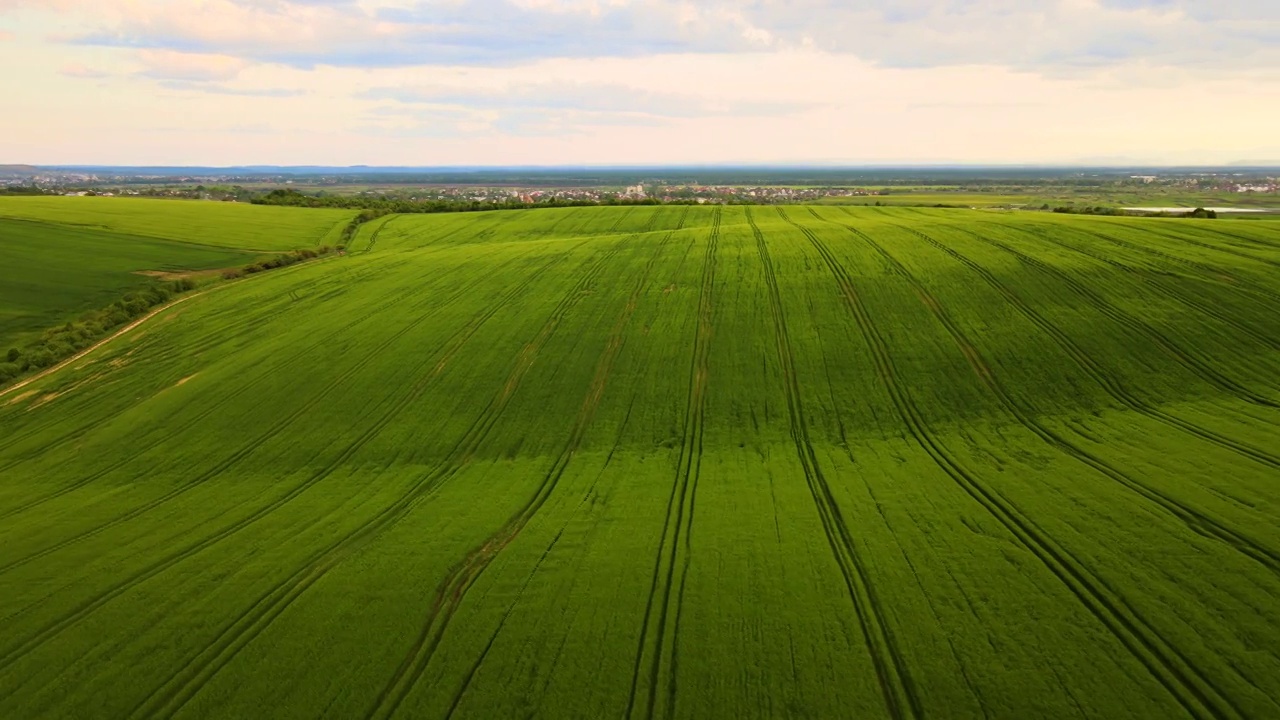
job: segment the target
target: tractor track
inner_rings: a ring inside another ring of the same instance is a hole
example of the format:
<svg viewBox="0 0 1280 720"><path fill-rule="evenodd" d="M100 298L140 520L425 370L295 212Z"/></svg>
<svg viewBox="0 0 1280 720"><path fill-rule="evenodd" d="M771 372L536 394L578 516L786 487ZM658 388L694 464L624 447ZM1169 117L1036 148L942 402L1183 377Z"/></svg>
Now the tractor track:
<svg viewBox="0 0 1280 720"><path fill-rule="evenodd" d="M606 351L565 449L557 459L533 497L516 514L482 545L474 549L452 568L440 584L418 635L410 649L365 715L367 719L392 717L421 679L435 653L454 614L470 588L501 551L510 544L548 498L567 468L603 394L604 383L621 346L620 337L612 351ZM555 309L535 339L522 351L511 376L496 400L504 408L523 377L532 366L541 348L558 329L562 321L593 285L600 272L626 241L623 240L599 257ZM475 448L463 458L469 459Z"/></svg>
<svg viewBox="0 0 1280 720"><path fill-rule="evenodd" d="M1243 259L1264 264L1280 269L1280 260L1256 256L1230 246L1217 245L1198 239L1194 239L1186 235L1170 234L1146 225L1136 225L1135 227L1149 234L1183 243L1204 249L1229 255ZM1225 236L1241 239L1237 236L1227 235Z"/></svg>
<svg viewBox="0 0 1280 720"><path fill-rule="evenodd" d="M1115 245L1146 256L1159 258L1176 265L1192 269L1201 274L1220 282L1225 278L1229 287L1265 297L1275 302L1280 302L1280 293L1268 288L1259 286L1251 282L1246 283L1220 267L1144 245L1125 240L1090 228L1081 231ZM1018 230L1039 238L1043 233L1020 224L1000 225ZM1144 228L1137 228L1147 232Z"/></svg>
<svg viewBox="0 0 1280 720"><path fill-rule="evenodd" d="M836 278L847 307L855 317L861 333L871 349L878 371L900 416L912 438L969 497L981 506L1076 597L1079 601L1151 674L1193 718L1242 718L1246 715L1176 648L1171 645L1101 579L1088 570L1073 554L1053 541L1047 533L1000 494L984 486L975 475L958 462L932 434L920 410L898 380L899 375L888 347L848 273L825 245L814 235L809 236Z"/></svg>
<svg viewBox="0 0 1280 720"><path fill-rule="evenodd" d="M1148 403L1132 393L1116 378L1103 368L1102 364L1084 350L1062 330L1037 312L1014 291L981 265L928 235L903 226L895 226L909 231L964 265L977 274L1008 301L1012 307L1052 338L1065 353L1092 379L1117 401L1129 409L1213 443L1267 466L1280 469L1280 457L1263 450L1169 414Z"/></svg>
<svg viewBox="0 0 1280 720"><path fill-rule="evenodd" d="M723 210L717 208L714 213L703 262L694 345L690 356L689 387L683 423L681 447L674 480L668 500L659 547L655 560L634 662L626 716L631 719L636 713L640 678L645 672L645 657L649 657L647 703L644 715L651 718L656 714L658 689L666 633L681 537L692 524L692 507L686 508L691 484L696 486L700 469L706 394L709 376L710 341L713 334L714 305L713 298L717 254ZM655 602L661 588L662 597L660 610L655 618ZM674 694L674 684L670 684L668 698Z"/></svg>
<svg viewBox="0 0 1280 720"><path fill-rule="evenodd" d="M1207 316L1233 328L1257 342L1275 350L1280 350L1280 340L1274 337L1247 325L1174 287L1163 280L1159 273L1153 273L1099 253L1092 252L1063 241L1050 235L1028 230L1039 239L1079 255L1087 257L1121 271L1140 280L1148 287ZM1089 230L1083 233L1102 239L1110 239L1108 235ZM976 234L966 228L958 227L954 229L972 235ZM1233 285L1227 284L1223 287L1238 289Z"/></svg>
<svg viewBox="0 0 1280 720"><path fill-rule="evenodd" d="M837 501L822 471L810 438L780 291L766 241L748 207L747 216L765 272L779 362L781 367L788 410L790 433L831 552L840 569L877 677L887 712L894 718L923 717L923 707L873 584ZM791 220L782 208L776 208L779 217L798 231L827 259L825 247L809 229Z"/></svg>
<svg viewBox="0 0 1280 720"><path fill-rule="evenodd" d="M288 360L278 363L251 380L220 396L195 416L182 424L168 430L162 437L131 452L129 456L53 492L9 509L0 514L0 520L19 514L86 486L133 461L143 454L181 435L186 430L202 421L222 407L305 358L314 350L327 346L336 338L344 338L351 329L378 315L387 308L418 293L416 288L409 288L331 333L293 354ZM91 431L97 424L90 424L74 434L60 438L32 453L37 455L46 453ZM430 301L439 309L449 305L483 281L477 280L452 293L442 302ZM0 469L7 470L28 460L27 455ZM495 270L510 264L513 259L500 264ZM0 566L0 574L9 568Z"/></svg>
<svg viewBox="0 0 1280 720"><path fill-rule="evenodd" d="M338 455L317 472L313 473L303 482L290 488L286 493L241 519L200 540L149 565L138 572L116 583L92 599L82 603L68 614L45 626L34 635L0 655L0 669L5 668L109 602L132 588L205 549L218 543L270 514L322 480L353 455L375 435L426 386L424 381L412 392L403 396L397 401ZM458 333L468 338L486 320L498 311L502 304L496 304L476 318ZM522 290L528 287L537 276L564 258L563 254L544 265L540 272L530 274L515 289ZM326 393L338 384L336 380L321 393ZM283 421L275 433L289 424ZM377 348L364 361L377 355ZM445 354L451 350L446 346Z"/></svg>
<svg viewBox="0 0 1280 720"><path fill-rule="evenodd" d="M257 637L299 597L353 552L394 525L424 498L470 463L479 447L505 409L520 378L529 368L522 353L501 392L472 423L440 464L414 481L406 492L381 511L310 557L293 575L267 592L223 630L219 637L188 662L163 685L152 692L131 714L136 717L151 717L173 714L182 707L244 647ZM421 379L406 403L417 397L445 368L482 324L521 295L540 271L513 288L498 302L454 335L428 375Z"/></svg>
<svg viewBox="0 0 1280 720"><path fill-rule="evenodd" d="M243 445L240 449L197 477L111 520L24 557L0 566L0 575L37 559L87 539L157 508L224 472L248 456L289 427L371 362L402 337L433 316L434 311L420 314L342 374L311 397L282 421ZM513 258L494 267L482 276L465 285L458 286L453 293L435 307L436 311L449 306L518 258ZM76 482L43 502L88 484L102 476L131 462L138 454L134 453L116 464ZM181 431L176 431L147 446L148 450L162 444ZM344 331L379 313L375 309L367 316L347 324ZM198 416L182 428L195 424L210 413L212 409ZM229 395L237 395L247 391L255 384L249 383L244 387ZM395 303L395 298L381 307L387 307ZM227 400L220 399L215 408ZM304 352L294 357L305 357Z"/></svg>
<svg viewBox="0 0 1280 720"><path fill-rule="evenodd" d="M597 363L594 375L565 447L556 459L529 503L486 544L493 544L496 538L498 550L508 546L541 508L556 488L585 437L601 401L614 365L625 343L626 332L653 270L675 232L671 230L662 240L637 279L621 313L610 330L605 349ZM474 678L523 593L524 589L509 606L502 619L491 635L484 649L471 666L460 688L454 693L447 717L452 717ZM525 587L558 541L563 532L563 527L526 578ZM475 571L472 582L481 575L496 556L497 551L484 557L484 566Z"/></svg>
<svg viewBox="0 0 1280 720"><path fill-rule="evenodd" d="M963 332L942 305L906 267L872 238L851 226L838 223L863 239L925 300L926 305L956 343L981 381L1016 420L1047 444L1083 463L1156 505L1181 521L1194 532L1223 543L1244 554L1280 575L1280 554L1134 477L1075 444L1022 409L1009 394L975 345ZM1063 334L1046 322L1011 292L1005 297L1039 327L1061 344L1064 350L1083 367L1088 375L1110 392L1117 390L1116 398L1124 404L1135 403L1134 409L1144 413L1145 404L1138 401L1107 377L1104 371ZM909 228L904 228L932 243L936 242ZM1160 415L1152 414L1155 419L1164 420ZM1170 425L1182 428L1176 420Z"/></svg>
<svg viewBox="0 0 1280 720"><path fill-rule="evenodd" d="M981 242L1001 249L1018 258L1023 264L1056 278L1072 289L1100 313L1127 328L1146 336L1191 373L1207 383L1248 403L1270 408L1280 408L1280 403L1256 393L1212 368L1196 354L1187 350L1153 327L1118 308L1097 293L1062 270L997 240L977 235L973 236Z"/></svg>

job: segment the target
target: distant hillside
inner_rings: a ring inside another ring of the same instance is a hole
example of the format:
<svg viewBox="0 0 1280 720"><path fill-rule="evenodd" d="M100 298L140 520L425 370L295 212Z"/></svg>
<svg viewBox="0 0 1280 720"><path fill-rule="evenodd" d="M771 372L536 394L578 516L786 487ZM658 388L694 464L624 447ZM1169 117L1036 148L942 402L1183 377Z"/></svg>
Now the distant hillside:
<svg viewBox="0 0 1280 720"><path fill-rule="evenodd" d="M33 174L37 173L41 170L35 166L27 165L0 165L0 174Z"/></svg>

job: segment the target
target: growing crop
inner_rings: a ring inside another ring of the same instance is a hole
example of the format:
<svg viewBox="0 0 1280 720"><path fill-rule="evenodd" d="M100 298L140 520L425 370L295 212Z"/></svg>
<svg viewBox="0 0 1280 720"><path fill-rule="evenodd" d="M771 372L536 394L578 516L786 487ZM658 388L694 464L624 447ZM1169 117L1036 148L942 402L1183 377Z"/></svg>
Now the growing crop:
<svg viewBox="0 0 1280 720"><path fill-rule="evenodd" d="M889 207L577 207L442 215L389 215L351 226L352 214L264 207L298 232L291 238L349 237L346 254L322 262L291 265L190 297L58 372L11 391L0 390L0 717L1269 717L1280 715L1280 223L1108 217ZM200 239L171 215L138 211L128 232ZM230 238L266 238L255 218L210 217ZM228 240L227 247L271 249L257 240ZM87 273L96 267L66 258L67 272Z"/></svg>

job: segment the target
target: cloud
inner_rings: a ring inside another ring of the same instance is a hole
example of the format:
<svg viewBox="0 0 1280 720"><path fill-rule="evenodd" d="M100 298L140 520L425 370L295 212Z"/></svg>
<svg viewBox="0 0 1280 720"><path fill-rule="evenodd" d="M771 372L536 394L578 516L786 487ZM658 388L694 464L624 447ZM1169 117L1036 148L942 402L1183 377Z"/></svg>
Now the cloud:
<svg viewBox="0 0 1280 720"><path fill-rule="evenodd" d="M11 41L15 38L14 34L8 31L0 30L0 42L4 42Z"/></svg>
<svg viewBox="0 0 1280 720"><path fill-rule="evenodd" d="M1193 0L1046 0L1034 3L1001 0L733 0L451 0L208 0L199 4L118 0L83 7L84 21L74 40L82 44L173 50L223 55L295 66L405 67L435 65L511 65L547 58L635 57L677 53L730 53L803 48L850 55L887 67L931 67L983 63L1028 69L1091 68L1138 58L1165 65L1240 67L1280 64L1280 4L1270 0L1239 0L1211 5Z"/></svg>
<svg viewBox="0 0 1280 720"><path fill-rule="evenodd" d="M225 55L179 52L168 50L149 49L137 52L137 60L144 67L138 73L145 77L164 80L177 80L195 82L226 81L236 78L249 64L246 60Z"/></svg>
<svg viewBox="0 0 1280 720"><path fill-rule="evenodd" d="M59 74L68 77L84 79L101 79L109 77L113 74L97 68L89 67L80 63L69 63L64 65L58 70Z"/></svg>
<svg viewBox="0 0 1280 720"><path fill-rule="evenodd" d="M159 86L173 90L209 94L248 97L273 98L284 98L297 97L305 94L303 90L280 88L239 88L211 82L179 80L162 80Z"/></svg>
<svg viewBox="0 0 1280 720"><path fill-rule="evenodd" d="M547 82L543 83L525 83L490 88L435 86L374 88L362 94L367 99L504 111L580 112L602 116L611 115L644 116L664 118L685 118L730 115L737 116L779 116L812 107L811 103L780 101L709 98L705 96L647 90L630 85L614 83Z"/></svg>

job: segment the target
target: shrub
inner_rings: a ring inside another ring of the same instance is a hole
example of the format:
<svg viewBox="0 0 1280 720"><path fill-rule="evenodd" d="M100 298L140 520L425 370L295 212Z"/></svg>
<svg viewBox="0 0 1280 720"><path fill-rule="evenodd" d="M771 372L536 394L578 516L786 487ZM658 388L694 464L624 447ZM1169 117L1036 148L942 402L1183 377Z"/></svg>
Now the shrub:
<svg viewBox="0 0 1280 720"><path fill-rule="evenodd" d="M16 363L23 353L17 348L11 348L7 354L7 361L10 363Z"/></svg>
<svg viewBox="0 0 1280 720"><path fill-rule="evenodd" d="M53 365L55 361L53 354L48 350L44 348L38 348L29 354L26 359L26 369L34 368L38 369L47 367Z"/></svg>

